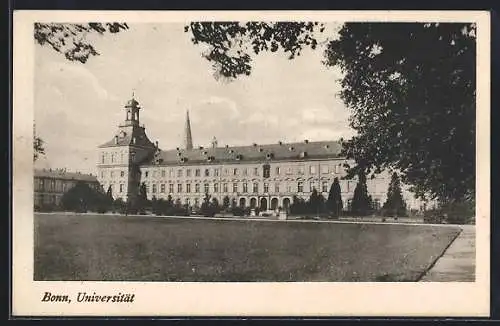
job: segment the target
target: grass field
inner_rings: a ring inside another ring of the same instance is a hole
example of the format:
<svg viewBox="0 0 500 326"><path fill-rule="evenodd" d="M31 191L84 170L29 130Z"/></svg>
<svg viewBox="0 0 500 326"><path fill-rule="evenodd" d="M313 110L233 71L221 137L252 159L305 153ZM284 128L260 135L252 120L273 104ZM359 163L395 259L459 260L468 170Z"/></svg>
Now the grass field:
<svg viewBox="0 0 500 326"><path fill-rule="evenodd" d="M201 281L206 282L229 281L345 281L416 281L442 253L460 231L459 227L445 227L435 226L287 222L187 219L152 217L46 214L35 214L34 280L175 281Z"/></svg>

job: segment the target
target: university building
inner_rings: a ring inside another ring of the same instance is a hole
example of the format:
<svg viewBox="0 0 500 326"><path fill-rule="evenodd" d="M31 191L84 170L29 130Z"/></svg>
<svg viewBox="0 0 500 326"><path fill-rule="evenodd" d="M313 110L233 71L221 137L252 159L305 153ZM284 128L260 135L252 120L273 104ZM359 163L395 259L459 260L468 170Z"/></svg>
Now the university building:
<svg viewBox="0 0 500 326"><path fill-rule="evenodd" d="M39 208L46 206L59 206L64 193L75 186L77 182L83 182L87 184L92 188L97 190L102 189L96 177L91 174L85 174L78 172L68 172L64 169L34 169L34 206Z"/></svg>
<svg viewBox="0 0 500 326"><path fill-rule="evenodd" d="M325 141L313 142L306 140L294 143L278 142L274 144L251 144L247 146L220 146L214 136L210 147L193 147L189 114L186 114L184 142L183 146L169 150L160 149L157 142L153 143L146 134L144 125L140 125L139 113L141 108L138 102L133 98L125 106L125 118L111 140L99 146L97 178L105 190L111 188L114 199L119 198L127 201L138 195L141 183L145 183L148 198L166 198L170 195L173 201L179 200L184 204L195 206L201 204L206 193L215 198L222 204L223 198L227 196L241 206L250 207L258 207L262 210L290 207L294 194L307 200L314 188L326 198L335 177L339 177L344 205L348 206L357 183L357 180L340 180L346 173L343 164L347 162L345 158L340 156L341 144L336 141ZM386 174L372 180L367 180L368 191L377 205L382 205L385 200L390 175ZM410 206L417 204L410 192L405 192L404 196Z"/></svg>

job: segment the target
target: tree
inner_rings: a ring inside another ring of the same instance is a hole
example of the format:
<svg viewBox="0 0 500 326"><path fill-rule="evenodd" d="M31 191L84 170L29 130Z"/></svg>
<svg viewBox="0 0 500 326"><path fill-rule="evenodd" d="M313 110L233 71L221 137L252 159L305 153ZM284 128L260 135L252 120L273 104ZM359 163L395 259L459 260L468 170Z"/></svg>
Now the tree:
<svg viewBox="0 0 500 326"><path fill-rule="evenodd" d="M216 79L221 77L232 79L240 75L250 75L251 70L252 54L256 55L264 51L277 52L280 48L291 59L299 56L303 47L317 48L318 43L313 34L317 31L323 32L324 26L316 22L195 22L185 26L185 32L191 32L193 44L202 43L209 46L209 50L202 56L212 63Z"/></svg>
<svg viewBox="0 0 500 326"><path fill-rule="evenodd" d="M383 206L383 210L390 213L394 216L406 216L406 204L403 198L402 193L399 176L395 171L392 175L387 194L387 199Z"/></svg>
<svg viewBox="0 0 500 326"><path fill-rule="evenodd" d="M70 61L78 61L82 63L86 63L89 57L100 55L87 38L88 35L92 34L103 35L106 33L114 34L128 29L127 23L109 22L111 23L90 23L84 24L62 23L34 23L34 37L36 42L40 45L50 45L56 52L61 53Z"/></svg>
<svg viewBox="0 0 500 326"><path fill-rule="evenodd" d="M229 208L230 204L230 198L226 195L223 199L223 203L222 208L225 209Z"/></svg>
<svg viewBox="0 0 500 326"><path fill-rule="evenodd" d="M415 23L346 23L341 30L339 38L329 43L326 53L327 65L340 67L343 73L341 98L352 111L350 126L358 132L356 136L344 143L342 154L355 160L357 165L349 169L350 175L355 175L360 167L377 174L388 167L400 171L403 182L410 184L417 196L423 198L427 195L442 200L468 200L474 196L475 178L475 81L476 69L475 28L474 24L450 23L429 24Z"/></svg>
<svg viewBox="0 0 500 326"><path fill-rule="evenodd" d="M138 196L133 199L131 203L131 206L132 212L136 212L140 214L145 214L145 212L148 207L149 202L147 198L147 194L146 183L142 182L139 187L139 191Z"/></svg>
<svg viewBox="0 0 500 326"><path fill-rule="evenodd" d="M341 189L339 181L340 180L336 177L334 180L330 189L329 195L327 200L327 204L328 210L334 215L332 216L338 217L341 213L343 208L343 204L341 194Z"/></svg>
<svg viewBox="0 0 500 326"><path fill-rule="evenodd" d="M111 206L111 205L106 194L100 191L98 191L92 188L86 183L79 181L73 187L63 194L61 201L61 205L63 209L76 212L83 212L92 211L102 213L106 212Z"/></svg>
<svg viewBox="0 0 500 326"><path fill-rule="evenodd" d="M44 142L41 138L37 136L36 131L35 125L34 124L33 131L33 160L34 162L38 159L40 155L45 155Z"/></svg>
<svg viewBox="0 0 500 326"><path fill-rule="evenodd" d="M364 216L369 214L371 210L372 204L372 200L367 191L366 176L361 170L358 174L358 182L354 191L353 197L351 203L351 213L355 215Z"/></svg>
<svg viewBox="0 0 500 326"><path fill-rule="evenodd" d="M313 192L312 190L309 200L307 204L308 211L311 213L315 213L318 214L322 212L324 207L324 199L322 195L317 192L316 188L313 188Z"/></svg>

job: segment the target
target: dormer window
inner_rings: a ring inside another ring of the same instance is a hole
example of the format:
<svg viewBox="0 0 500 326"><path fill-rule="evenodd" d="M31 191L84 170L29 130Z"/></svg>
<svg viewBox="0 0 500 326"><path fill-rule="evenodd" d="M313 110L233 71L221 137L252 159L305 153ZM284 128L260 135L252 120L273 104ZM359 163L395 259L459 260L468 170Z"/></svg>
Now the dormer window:
<svg viewBox="0 0 500 326"><path fill-rule="evenodd" d="M215 157L214 159L214 156L210 156L206 159L210 162L214 161Z"/></svg>
<svg viewBox="0 0 500 326"><path fill-rule="evenodd" d="M177 155L178 156L180 157L181 156L181 152L178 152Z"/></svg>
<svg viewBox="0 0 500 326"><path fill-rule="evenodd" d="M184 163L188 161L189 160L185 157L182 157L181 160L182 163Z"/></svg>
<svg viewBox="0 0 500 326"><path fill-rule="evenodd" d="M327 144L323 147L325 147L325 149L329 149L331 147Z"/></svg>
<svg viewBox="0 0 500 326"><path fill-rule="evenodd" d="M294 147L292 146L290 146L289 149L290 151L294 151Z"/></svg>
<svg viewBox="0 0 500 326"><path fill-rule="evenodd" d="M267 153L266 156L267 159L272 159L274 156L274 154L272 153Z"/></svg>
<svg viewBox="0 0 500 326"><path fill-rule="evenodd" d="M300 153L300 157L303 158L307 157L308 155L308 153L304 151Z"/></svg>
<svg viewBox="0 0 500 326"><path fill-rule="evenodd" d="M234 150L232 149L229 150L230 153L234 153Z"/></svg>
<svg viewBox="0 0 500 326"><path fill-rule="evenodd" d="M203 151L203 155L207 155L209 153L207 151Z"/></svg>
<svg viewBox="0 0 500 326"><path fill-rule="evenodd" d="M236 156L236 160L240 160L244 157L240 154L239 154Z"/></svg>
<svg viewBox="0 0 500 326"><path fill-rule="evenodd" d="M261 148L258 149L259 152L263 152L263 149Z"/></svg>

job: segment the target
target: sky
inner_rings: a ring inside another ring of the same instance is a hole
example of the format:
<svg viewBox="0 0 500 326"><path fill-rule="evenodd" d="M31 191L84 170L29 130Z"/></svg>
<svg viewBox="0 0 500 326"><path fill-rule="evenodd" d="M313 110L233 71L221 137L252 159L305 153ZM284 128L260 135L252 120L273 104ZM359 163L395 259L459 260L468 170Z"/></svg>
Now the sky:
<svg viewBox="0 0 500 326"><path fill-rule="evenodd" d="M184 24L129 24L130 30L114 34L92 37L93 43L100 55L90 58L85 64L69 61L49 47L37 45L35 49L35 114L36 132L45 142L46 155L36 162L36 168L60 168L87 173L96 173L97 146L112 139L125 117L124 106L133 93L142 107L140 119L151 141L158 141L161 149L172 149L182 145L186 110L189 111L194 146L207 146L215 135L219 145L245 145L284 142L334 140L351 137L354 133L348 125L349 112L339 97L341 72L336 68L322 65L324 46L314 50L305 50L294 61L279 53L264 53L254 57L251 76L242 76L228 83L214 78L211 63L202 57L203 48L191 42L189 33L184 33ZM324 44L325 37L334 37L336 28L332 24L320 38L320 44Z"/></svg>

